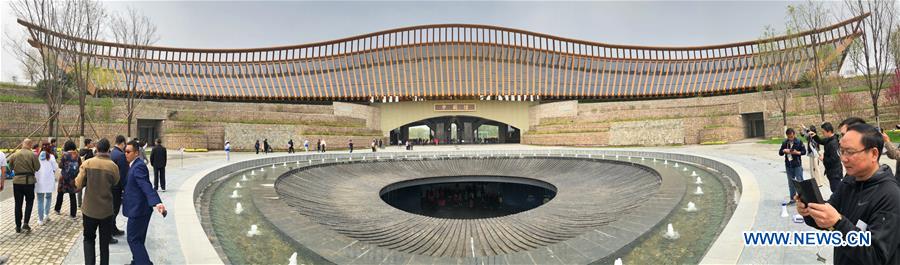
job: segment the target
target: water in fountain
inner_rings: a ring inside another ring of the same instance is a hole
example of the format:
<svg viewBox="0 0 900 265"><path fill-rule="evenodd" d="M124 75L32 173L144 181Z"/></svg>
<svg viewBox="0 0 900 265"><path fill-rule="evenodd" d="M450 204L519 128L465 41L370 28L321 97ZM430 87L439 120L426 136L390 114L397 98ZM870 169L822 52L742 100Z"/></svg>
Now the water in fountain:
<svg viewBox="0 0 900 265"><path fill-rule="evenodd" d="M692 171L692 172L691 176L694 177L698 176L696 172L697 171Z"/></svg>
<svg viewBox="0 0 900 265"><path fill-rule="evenodd" d="M242 187L240 183L241 182L237 182L235 186L235 189L241 189Z"/></svg>
<svg viewBox="0 0 900 265"><path fill-rule="evenodd" d="M255 170L253 171L251 171L251 176L255 176L256 174L255 175Z"/></svg>
<svg viewBox="0 0 900 265"><path fill-rule="evenodd" d="M688 170L687 167L683 167L683 170L681 170L686 172Z"/></svg>
<svg viewBox="0 0 900 265"><path fill-rule="evenodd" d="M239 215L240 214L242 213L244 209L243 208L241 203L239 202L237 202L235 208L235 214Z"/></svg>
<svg viewBox="0 0 900 265"><path fill-rule="evenodd" d="M246 175L242 175L241 181L244 181L245 182L249 180Z"/></svg>
<svg viewBox="0 0 900 265"><path fill-rule="evenodd" d="M614 262L614 265L623 265L622 259L621 258L617 258Z"/></svg>
<svg viewBox="0 0 900 265"><path fill-rule="evenodd" d="M673 240L679 238L679 233L675 231L672 224L670 222L667 226L667 230L664 236L667 239Z"/></svg>
<svg viewBox="0 0 900 265"><path fill-rule="evenodd" d="M695 184L699 185L702 184L703 184L703 182L701 178L702 177L697 176L696 179Z"/></svg>
<svg viewBox="0 0 900 265"><path fill-rule="evenodd" d="M266 170L264 168L260 168L260 171L263 172Z"/></svg>
<svg viewBox="0 0 900 265"><path fill-rule="evenodd" d="M295 164L300 165L300 161L299 160L295 162L297 163Z"/></svg>
<svg viewBox="0 0 900 265"><path fill-rule="evenodd" d="M287 166L287 162L285 162L284 161L283 166Z"/></svg>
<svg viewBox="0 0 900 265"><path fill-rule="evenodd" d="M258 230L258 226L254 224L255 225L251 225L251 229L247 232L247 236L250 237L257 236L255 235L260 235L260 231Z"/></svg>
<svg viewBox="0 0 900 265"><path fill-rule="evenodd" d="M674 168L678 168L679 166L680 165L676 162L675 161Z"/></svg>
<svg viewBox="0 0 900 265"><path fill-rule="evenodd" d="M295 252L290 256L288 265L297 265L297 252Z"/></svg>
<svg viewBox="0 0 900 265"><path fill-rule="evenodd" d="M229 197L232 198L240 198L241 196L239 195L237 190L235 190L231 193L233 194Z"/></svg>
<svg viewBox="0 0 900 265"><path fill-rule="evenodd" d="M276 167L276 166L274 163L271 168L275 169Z"/></svg>
<svg viewBox="0 0 900 265"><path fill-rule="evenodd" d="M666 160L664 160L664 165L668 165L668 161Z"/></svg>
<svg viewBox="0 0 900 265"><path fill-rule="evenodd" d="M687 207L685 210L688 212L694 212L698 211L698 207L697 209L695 203L691 202L688 202Z"/></svg>
<svg viewBox="0 0 900 265"><path fill-rule="evenodd" d="M702 195L703 193L702 189L699 185L694 193L696 195Z"/></svg>

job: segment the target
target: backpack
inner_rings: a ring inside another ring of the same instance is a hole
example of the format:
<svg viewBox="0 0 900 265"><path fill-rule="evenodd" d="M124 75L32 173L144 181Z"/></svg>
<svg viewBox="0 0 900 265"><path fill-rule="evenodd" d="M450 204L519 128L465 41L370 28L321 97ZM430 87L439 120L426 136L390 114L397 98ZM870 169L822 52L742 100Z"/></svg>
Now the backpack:
<svg viewBox="0 0 900 265"><path fill-rule="evenodd" d="M68 179L74 179L78 174L80 163L79 159L73 159L68 156L64 156L61 166L62 172L61 170L61 175Z"/></svg>

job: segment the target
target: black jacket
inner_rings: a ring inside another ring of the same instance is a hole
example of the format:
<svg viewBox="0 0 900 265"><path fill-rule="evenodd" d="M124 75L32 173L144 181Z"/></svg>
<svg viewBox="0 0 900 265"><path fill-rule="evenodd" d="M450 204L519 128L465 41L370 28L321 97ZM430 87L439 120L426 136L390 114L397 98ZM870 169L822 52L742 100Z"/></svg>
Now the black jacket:
<svg viewBox="0 0 900 265"><path fill-rule="evenodd" d="M167 157L166 148L161 145L156 145L151 151L150 161L151 165L155 168L166 168Z"/></svg>
<svg viewBox="0 0 900 265"><path fill-rule="evenodd" d="M82 159L82 161L87 160L94 157L94 153L92 149L86 148L82 148L79 153L79 155Z"/></svg>
<svg viewBox="0 0 900 265"><path fill-rule="evenodd" d="M857 225L859 220L867 224L867 231L871 232L871 245L867 247L834 247L834 264L900 264L900 187L888 166L882 165L870 179L864 182L857 182L853 176L846 176L842 179L843 184L831 197L828 201L842 216L840 221L834 225L835 231L839 231L846 235L850 231L862 231ZM820 229L811 217L804 217L806 224Z"/></svg>
<svg viewBox="0 0 900 265"><path fill-rule="evenodd" d="M799 151L801 153L798 155L784 154L783 150L788 148L789 140L787 139L784 140L779 150L779 156L784 156L784 159L786 167L801 167L802 165L801 160L802 156L806 154L806 149L803 144L798 138L794 138L794 141L791 148L793 150ZM792 160L788 161L788 156L792 156Z"/></svg>
<svg viewBox="0 0 900 265"><path fill-rule="evenodd" d="M824 157L823 161L826 173L832 171L838 170L842 170L842 165L840 160L839 151L839 139L835 136L825 138L821 138L818 134L814 138L815 141L822 144L824 147L824 151L823 153Z"/></svg>

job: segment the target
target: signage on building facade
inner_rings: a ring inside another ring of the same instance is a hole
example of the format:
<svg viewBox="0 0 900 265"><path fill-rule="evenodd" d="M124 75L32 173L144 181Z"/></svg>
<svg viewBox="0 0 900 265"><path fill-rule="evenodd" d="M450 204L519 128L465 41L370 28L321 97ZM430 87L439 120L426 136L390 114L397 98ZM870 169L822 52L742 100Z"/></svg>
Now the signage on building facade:
<svg viewBox="0 0 900 265"><path fill-rule="evenodd" d="M471 112L476 111L476 103L446 103L444 104L434 104L434 112Z"/></svg>

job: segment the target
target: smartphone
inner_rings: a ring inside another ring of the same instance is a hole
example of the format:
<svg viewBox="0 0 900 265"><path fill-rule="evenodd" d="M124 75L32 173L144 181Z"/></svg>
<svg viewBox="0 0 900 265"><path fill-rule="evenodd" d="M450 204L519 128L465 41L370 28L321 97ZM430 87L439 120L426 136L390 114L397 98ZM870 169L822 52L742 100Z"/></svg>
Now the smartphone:
<svg viewBox="0 0 900 265"><path fill-rule="evenodd" d="M819 190L816 180L813 178L808 180L798 181L794 180L793 183L794 187L800 198L803 203L816 203L821 204L825 202Z"/></svg>

